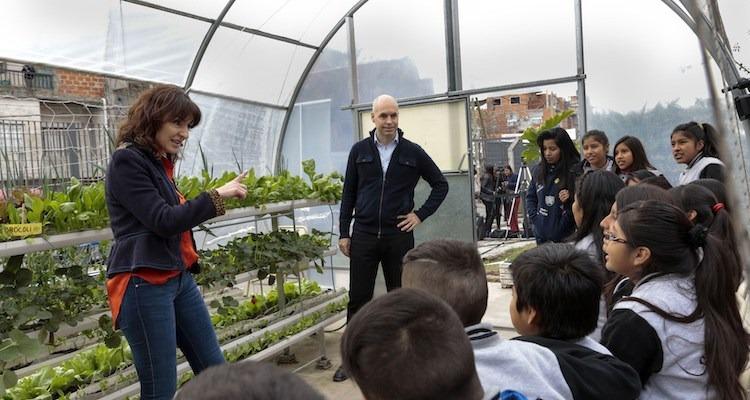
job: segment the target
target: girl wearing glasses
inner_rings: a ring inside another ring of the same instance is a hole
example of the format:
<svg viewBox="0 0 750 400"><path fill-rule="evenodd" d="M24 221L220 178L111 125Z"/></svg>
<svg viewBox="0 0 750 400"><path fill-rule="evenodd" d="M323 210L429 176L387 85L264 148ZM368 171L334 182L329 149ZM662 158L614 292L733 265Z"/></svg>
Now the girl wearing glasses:
<svg viewBox="0 0 750 400"><path fill-rule="evenodd" d="M623 298L616 304L602 332L602 343L618 358L628 363L639 373L643 387L641 399L744 399L744 393L738 378L748 360L748 336L743 328L734 292L736 260L731 254L722 250L721 242L701 225L693 225L683 211L673 205L651 200L634 203L619 210L616 219L605 236L604 247L607 269L629 277L636 285L631 295Z"/></svg>

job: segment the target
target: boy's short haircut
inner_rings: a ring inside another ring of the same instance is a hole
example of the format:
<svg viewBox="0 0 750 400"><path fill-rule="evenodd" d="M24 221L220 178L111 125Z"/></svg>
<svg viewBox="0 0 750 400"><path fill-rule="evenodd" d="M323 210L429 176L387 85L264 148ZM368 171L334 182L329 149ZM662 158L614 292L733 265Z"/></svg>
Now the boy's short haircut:
<svg viewBox="0 0 750 400"><path fill-rule="evenodd" d="M349 322L341 341L341 355L344 369L356 382L367 400L399 399L403 400L442 399L470 400L482 398L483 391L476 372L472 347L457 316L444 301L422 290L407 288L401 288L371 301L355 314Z"/></svg>
<svg viewBox="0 0 750 400"><path fill-rule="evenodd" d="M451 306L461 320L464 326L470 326L480 323L486 311L488 295L488 287L485 269L475 244L453 240L433 240L421 244L407 253L404 258L403 265L402 283L403 287L410 287L424 290L440 298Z"/></svg>
<svg viewBox="0 0 750 400"><path fill-rule="evenodd" d="M533 308L538 316L536 323L542 337L566 340L582 338L592 332L597 326L600 300L604 278L604 274L600 266L595 263L587 253L568 244L545 244L524 253L517 257L510 267L516 293L516 308L520 313L527 307Z"/></svg>
<svg viewBox="0 0 750 400"><path fill-rule="evenodd" d="M324 400L324 397L295 374L283 370L269 363L247 362L241 362L232 364L224 364L212 367L202 372L186 384L178 393L174 400L272 400L276 399L299 400Z"/></svg>

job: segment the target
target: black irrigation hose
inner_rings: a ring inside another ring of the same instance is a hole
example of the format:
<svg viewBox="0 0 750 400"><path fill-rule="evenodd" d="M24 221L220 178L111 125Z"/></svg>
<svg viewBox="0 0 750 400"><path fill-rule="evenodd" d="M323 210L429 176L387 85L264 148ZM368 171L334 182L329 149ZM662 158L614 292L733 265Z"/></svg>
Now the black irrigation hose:
<svg viewBox="0 0 750 400"><path fill-rule="evenodd" d="M344 328L348 323L348 321L347 320L344 324L339 327L332 330L326 330L323 332L328 333L332 333L340 330Z"/></svg>

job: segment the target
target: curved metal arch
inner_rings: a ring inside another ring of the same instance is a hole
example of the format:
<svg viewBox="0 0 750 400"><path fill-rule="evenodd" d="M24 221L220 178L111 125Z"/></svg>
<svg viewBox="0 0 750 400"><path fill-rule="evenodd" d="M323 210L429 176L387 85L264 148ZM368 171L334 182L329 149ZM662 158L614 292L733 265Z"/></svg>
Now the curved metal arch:
<svg viewBox="0 0 750 400"><path fill-rule="evenodd" d="M280 165L283 144L287 129L296 101L307 78L318 58L327 45L346 22L347 17L350 17L365 4L369 0L359 0L355 5L350 8L334 26L325 37L313 54L307 64L302 74L298 80L289 102L284 118L275 148L274 164L271 169L277 172ZM351 67L356 69L356 64Z"/></svg>
<svg viewBox="0 0 750 400"><path fill-rule="evenodd" d="M202 43L197 51L184 85L185 91L188 91L192 85L194 79L203 57L208 46L216 31L222 22L224 18L236 0L229 0L218 17L214 21L204 37Z"/></svg>
<svg viewBox="0 0 750 400"><path fill-rule="evenodd" d="M720 44L717 46L704 40L699 33L698 23L704 24L713 30L713 26L703 13L700 13L700 22L696 21L672 0L662 0L663 3L685 22L688 27L692 30L717 63L725 79L731 84L735 84L739 78L739 72L732 62L733 58L729 49L725 46ZM333 37L346 22L346 18L351 16L368 1L360 0L337 22L315 51L299 79L290 99L276 146L273 169L276 170L280 164L283 143L292 113L299 94L313 66L322 52ZM689 10L689 0L680 0ZM351 66L356 69L356 64Z"/></svg>
<svg viewBox="0 0 750 400"><path fill-rule="evenodd" d="M717 48L710 43L707 43L700 35L697 23L691 15L681 8L672 0L661 0L667 6L679 17L683 20L710 53L712 57L720 67L725 79L732 85L736 83L740 76L736 67L731 61L733 58L730 49L723 45ZM703 23L713 31L716 29L703 13L700 13L701 23ZM680 0L687 9L688 6L684 0Z"/></svg>

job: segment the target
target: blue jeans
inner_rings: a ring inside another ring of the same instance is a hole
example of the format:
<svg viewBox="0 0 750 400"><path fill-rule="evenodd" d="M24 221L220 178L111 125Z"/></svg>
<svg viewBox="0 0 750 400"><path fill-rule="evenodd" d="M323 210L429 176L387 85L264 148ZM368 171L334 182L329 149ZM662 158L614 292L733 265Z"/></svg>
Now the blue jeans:
<svg viewBox="0 0 750 400"><path fill-rule="evenodd" d="M196 375L206 368L226 362L221 351L205 304L192 275L187 271L161 285L153 285L136 276L132 276L126 290L118 319L120 327L132 350L134 362L141 386L141 399L172 399L176 391L177 378L176 373L176 347L180 348Z"/></svg>

